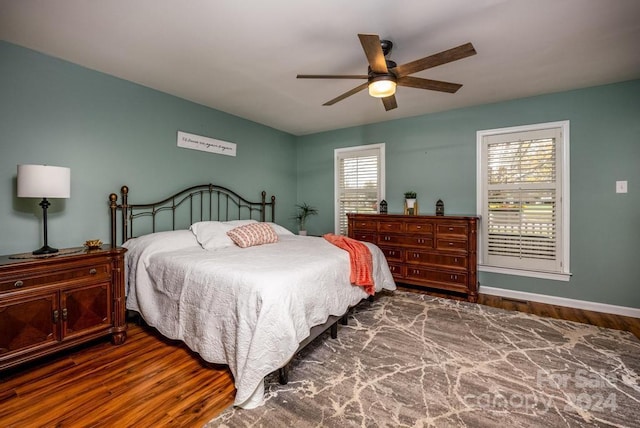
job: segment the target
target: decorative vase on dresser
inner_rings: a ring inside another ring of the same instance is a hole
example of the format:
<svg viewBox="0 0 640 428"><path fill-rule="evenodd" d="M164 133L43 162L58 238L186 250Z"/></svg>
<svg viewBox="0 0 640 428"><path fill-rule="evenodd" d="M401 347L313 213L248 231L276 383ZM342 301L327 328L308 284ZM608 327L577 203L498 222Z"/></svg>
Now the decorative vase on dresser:
<svg viewBox="0 0 640 428"><path fill-rule="evenodd" d="M477 302L478 295L477 286L477 228L478 216L434 216L412 215L348 214L348 237L373 243L379 246L385 255L392 273L396 282L463 295L469 302Z"/></svg>
<svg viewBox="0 0 640 428"><path fill-rule="evenodd" d="M104 247L91 250L82 248L62 250L54 257L34 258L27 255L0 256L0 370L5 369L109 334L114 345L123 344L126 338L124 264L125 249Z"/></svg>

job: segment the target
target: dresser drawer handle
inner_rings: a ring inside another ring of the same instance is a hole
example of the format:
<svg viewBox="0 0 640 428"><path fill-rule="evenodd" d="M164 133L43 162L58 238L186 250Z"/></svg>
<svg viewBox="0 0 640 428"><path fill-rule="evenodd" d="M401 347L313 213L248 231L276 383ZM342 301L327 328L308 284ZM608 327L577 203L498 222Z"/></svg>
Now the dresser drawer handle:
<svg viewBox="0 0 640 428"><path fill-rule="evenodd" d="M455 244L453 242L449 242L448 244L449 246L453 246Z"/></svg>
<svg viewBox="0 0 640 428"><path fill-rule="evenodd" d="M89 271L90 276L91 275L95 275L97 274L97 270L95 268L91 268Z"/></svg>
<svg viewBox="0 0 640 428"><path fill-rule="evenodd" d="M14 283L14 287L18 288L23 286L24 284L25 283L21 280L19 280Z"/></svg>
<svg viewBox="0 0 640 428"><path fill-rule="evenodd" d="M453 231L455 229L453 227L449 227L448 229L449 231Z"/></svg>

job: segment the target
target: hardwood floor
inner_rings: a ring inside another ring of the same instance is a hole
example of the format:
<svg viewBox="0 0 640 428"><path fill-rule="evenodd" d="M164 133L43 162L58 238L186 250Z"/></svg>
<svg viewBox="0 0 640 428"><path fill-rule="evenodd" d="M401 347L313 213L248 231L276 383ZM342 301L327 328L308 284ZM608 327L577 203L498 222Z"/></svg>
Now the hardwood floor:
<svg viewBox="0 0 640 428"><path fill-rule="evenodd" d="M130 324L127 341L123 345L114 347L105 339L8 372L0 373L0 427L200 427L232 404L235 392L232 376L226 367L207 364L183 345L163 338L152 329ZM479 303L492 306L630 331L640 338L640 319L593 312L529 302L521 302L481 294Z"/></svg>
<svg viewBox="0 0 640 428"><path fill-rule="evenodd" d="M130 324L127 341L122 346L113 346L106 340L63 353L57 357L5 373L0 373L0 426L5 427L200 427L233 403L235 392L232 376L227 367L207 364L183 345L165 339L153 330Z"/></svg>
<svg viewBox="0 0 640 428"><path fill-rule="evenodd" d="M629 331L640 339L640 319L618 315L590 311L527 301L522 301L488 295L480 295L478 303L489 306L529 313L541 316L578 322L594 325L607 328Z"/></svg>

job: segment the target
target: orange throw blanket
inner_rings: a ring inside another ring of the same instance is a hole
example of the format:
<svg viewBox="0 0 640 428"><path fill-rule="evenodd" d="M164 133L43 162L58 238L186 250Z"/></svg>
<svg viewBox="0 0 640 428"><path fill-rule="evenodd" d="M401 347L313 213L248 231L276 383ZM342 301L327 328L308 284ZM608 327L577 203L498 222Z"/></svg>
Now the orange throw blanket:
<svg viewBox="0 0 640 428"><path fill-rule="evenodd" d="M361 242L357 240L343 236L328 233L323 236L327 241L348 252L350 257L350 282L355 285L362 286L367 294L372 295L376 292L373 279L373 265L371 252L367 246Z"/></svg>

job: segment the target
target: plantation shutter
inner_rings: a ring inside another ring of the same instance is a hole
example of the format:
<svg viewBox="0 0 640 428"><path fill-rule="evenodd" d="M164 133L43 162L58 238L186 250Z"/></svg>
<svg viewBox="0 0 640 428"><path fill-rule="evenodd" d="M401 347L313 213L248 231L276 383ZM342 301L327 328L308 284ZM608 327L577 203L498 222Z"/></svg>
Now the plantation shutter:
<svg viewBox="0 0 640 428"><path fill-rule="evenodd" d="M346 213L377 213L378 201L382 199L381 194L381 147L377 144L375 148L356 150L336 151L336 159L337 175L336 179L337 203L337 232L342 235L347 235L348 229Z"/></svg>
<svg viewBox="0 0 640 428"><path fill-rule="evenodd" d="M562 271L561 248L561 203L562 199L558 148L561 140L561 130L557 128L488 136L484 137L483 164L486 168L483 175L485 194L485 203L483 215L484 263L489 265L541 271L558 272Z"/></svg>

